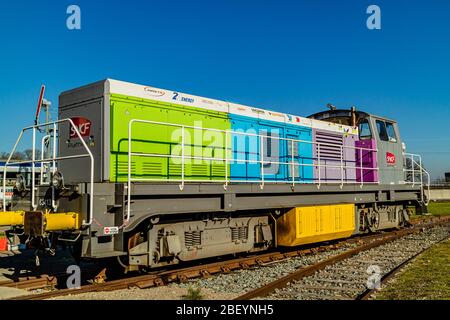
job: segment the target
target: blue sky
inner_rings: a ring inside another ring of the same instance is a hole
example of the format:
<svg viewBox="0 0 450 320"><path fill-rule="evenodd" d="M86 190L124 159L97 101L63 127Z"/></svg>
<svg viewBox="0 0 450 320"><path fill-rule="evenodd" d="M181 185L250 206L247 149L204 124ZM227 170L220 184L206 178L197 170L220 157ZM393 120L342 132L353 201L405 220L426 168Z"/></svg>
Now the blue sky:
<svg viewBox="0 0 450 320"><path fill-rule="evenodd" d="M450 2L445 0L419 1L369 1L359 0L323 1L254 1L250 0L168 1L29 1L0 1L0 121L1 151L9 151L21 127L31 124L41 83L47 86L46 98L51 100L56 107L59 92L108 77L271 109L305 116L325 109L327 102L345 108L355 105L362 110L398 120L402 136L410 152L421 153L427 166L435 177L450 169ZM81 30L69 31L66 27L66 8L73 3L79 5L82 13ZM371 3L381 7L382 30L366 29L366 9Z"/></svg>

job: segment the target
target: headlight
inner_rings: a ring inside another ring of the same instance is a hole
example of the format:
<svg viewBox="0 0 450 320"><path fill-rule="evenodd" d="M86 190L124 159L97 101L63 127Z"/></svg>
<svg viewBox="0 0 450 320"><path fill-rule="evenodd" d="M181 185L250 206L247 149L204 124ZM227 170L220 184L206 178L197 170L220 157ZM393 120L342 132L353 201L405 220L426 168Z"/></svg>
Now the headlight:
<svg viewBox="0 0 450 320"><path fill-rule="evenodd" d="M58 171L57 171L53 174L52 181L52 186L57 189L62 189L64 185L63 177L61 173Z"/></svg>
<svg viewBox="0 0 450 320"><path fill-rule="evenodd" d="M26 182L24 176L20 174L16 176L15 189L16 187L17 191L21 192L25 191L26 186Z"/></svg>

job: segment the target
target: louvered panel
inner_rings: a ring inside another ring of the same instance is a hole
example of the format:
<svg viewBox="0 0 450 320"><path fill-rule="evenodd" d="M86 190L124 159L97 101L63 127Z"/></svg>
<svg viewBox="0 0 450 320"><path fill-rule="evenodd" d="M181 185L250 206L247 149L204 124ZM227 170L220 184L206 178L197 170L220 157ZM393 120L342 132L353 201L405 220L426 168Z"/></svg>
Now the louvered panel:
<svg viewBox="0 0 450 320"><path fill-rule="evenodd" d="M225 173L225 165L213 165L212 168L212 176L217 177L224 177Z"/></svg>
<svg viewBox="0 0 450 320"><path fill-rule="evenodd" d="M342 135L338 135L319 131L316 131L316 142L320 144L320 154L321 159L340 160L342 155L343 137ZM316 154L319 154L319 145L316 143Z"/></svg>
<svg viewBox="0 0 450 320"><path fill-rule="evenodd" d="M153 162L143 162L142 165L142 174L145 175L162 175L162 164L160 161L159 163Z"/></svg>
<svg viewBox="0 0 450 320"><path fill-rule="evenodd" d="M194 164L191 167L191 174L194 176L207 176L208 174L208 166L206 165L198 164L200 165Z"/></svg>
<svg viewBox="0 0 450 320"><path fill-rule="evenodd" d="M181 176L182 172L182 166L183 165L174 163L172 162L173 161L169 162L169 175L172 176Z"/></svg>
<svg viewBox="0 0 450 320"><path fill-rule="evenodd" d="M113 162L114 165L116 165L118 175L128 175L128 162L126 161L116 161L118 162ZM135 175L136 173L136 165L135 161L132 161L130 166L132 175Z"/></svg>

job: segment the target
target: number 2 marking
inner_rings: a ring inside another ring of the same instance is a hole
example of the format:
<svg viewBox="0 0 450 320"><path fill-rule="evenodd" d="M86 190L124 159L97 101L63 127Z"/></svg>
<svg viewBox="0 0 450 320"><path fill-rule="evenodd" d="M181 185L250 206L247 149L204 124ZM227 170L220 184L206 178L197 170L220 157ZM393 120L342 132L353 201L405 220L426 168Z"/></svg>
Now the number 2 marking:
<svg viewBox="0 0 450 320"><path fill-rule="evenodd" d="M172 99L174 100L177 100L177 98L179 94L180 93L175 92L173 93L174 95Z"/></svg>

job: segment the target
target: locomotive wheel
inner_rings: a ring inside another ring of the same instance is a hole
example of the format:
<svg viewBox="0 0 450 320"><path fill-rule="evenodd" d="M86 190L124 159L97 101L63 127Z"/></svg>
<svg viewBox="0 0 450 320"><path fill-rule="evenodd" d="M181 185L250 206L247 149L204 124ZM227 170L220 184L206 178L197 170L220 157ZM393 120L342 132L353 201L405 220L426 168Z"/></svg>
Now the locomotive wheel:
<svg viewBox="0 0 450 320"><path fill-rule="evenodd" d="M368 229L369 227L370 232L374 233L378 231L379 227L379 222L380 220L379 213L374 211L371 211L366 217L367 223Z"/></svg>

